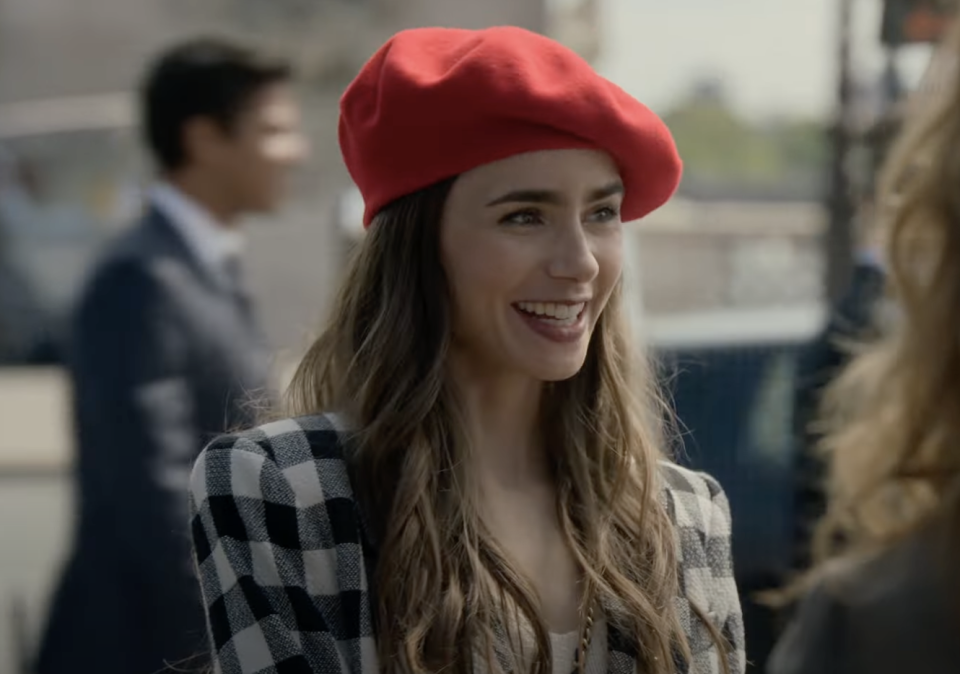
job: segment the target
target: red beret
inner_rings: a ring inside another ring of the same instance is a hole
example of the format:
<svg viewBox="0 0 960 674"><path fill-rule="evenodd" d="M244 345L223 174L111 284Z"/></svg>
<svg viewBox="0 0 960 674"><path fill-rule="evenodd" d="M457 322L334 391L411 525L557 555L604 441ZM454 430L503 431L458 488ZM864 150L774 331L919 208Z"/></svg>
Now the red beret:
<svg viewBox="0 0 960 674"><path fill-rule="evenodd" d="M482 165L525 152L553 149L588 148L605 150L616 162L626 189L621 213L624 221L638 219L664 204L678 188L682 166L667 126L644 105L601 76L575 52L546 37L515 27L497 27L480 30L425 28L406 30L395 35L370 58L342 96L340 104L339 140L345 163L365 202L364 225L393 200Z"/></svg>

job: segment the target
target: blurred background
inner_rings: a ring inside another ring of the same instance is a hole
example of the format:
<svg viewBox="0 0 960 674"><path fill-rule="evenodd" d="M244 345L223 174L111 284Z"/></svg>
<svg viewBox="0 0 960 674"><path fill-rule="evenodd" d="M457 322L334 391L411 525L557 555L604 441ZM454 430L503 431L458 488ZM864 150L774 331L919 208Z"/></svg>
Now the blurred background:
<svg viewBox="0 0 960 674"><path fill-rule="evenodd" d="M672 203L630 229L629 295L639 334L658 356L683 426L683 460L712 472L728 490L733 508L736 565L747 611L747 637L755 660L762 663L764 635L776 622L749 598L789 568L794 512L792 491L797 353L821 332L832 306L848 292L858 253L857 221L902 108L922 86L936 39L953 10L952 3L909 0L304 0L0 0L0 391L0 674L21 674L24 658L33 648L70 537L72 435L68 387L60 367L62 335L76 293L103 240L130 223L141 207L141 190L152 178L139 141L132 89L148 57L173 39L210 29L250 39L296 59L304 75L299 84L313 151L281 216L250 227L250 281L276 351L276 376L285 377L321 321L360 226L359 205L336 146L337 100L344 86L381 42L398 29L420 25L517 25L549 34L579 51L604 74L666 118L686 163L685 179Z"/></svg>

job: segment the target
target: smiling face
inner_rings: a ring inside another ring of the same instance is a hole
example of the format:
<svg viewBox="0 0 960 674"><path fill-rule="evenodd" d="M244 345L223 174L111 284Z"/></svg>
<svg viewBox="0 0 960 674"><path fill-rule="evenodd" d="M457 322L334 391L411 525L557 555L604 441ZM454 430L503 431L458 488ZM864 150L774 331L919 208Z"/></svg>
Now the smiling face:
<svg viewBox="0 0 960 674"><path fill-rule="evenodd" d="M446 204L441 225L441 259L450 287L454 311L453 333L455 352L486 373L525 374L540 381L558 381L574 376L584 363L593 329L621 275L622 249L620 210L623 187L614 163L605 153L591 150L549 150L518 155L465 172L455 181Z"/></svg>

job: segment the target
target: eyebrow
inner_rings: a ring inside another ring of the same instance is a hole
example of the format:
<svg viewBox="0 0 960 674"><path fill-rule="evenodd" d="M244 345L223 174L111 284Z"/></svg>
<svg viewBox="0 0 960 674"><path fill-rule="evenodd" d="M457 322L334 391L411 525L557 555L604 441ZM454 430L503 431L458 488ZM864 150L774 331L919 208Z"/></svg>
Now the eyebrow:
<svg viewBox="0 0 960 674"><path fill-rule="evenodd" d="M496 198L488 203L486 207L491 207L511 203L541 203L559 205L565 200L559 191L534 189L512 191ZM617 180L590 192L588 199L591 203L599 201L614 195L624 193L624 187L622 182Z"/></svg>

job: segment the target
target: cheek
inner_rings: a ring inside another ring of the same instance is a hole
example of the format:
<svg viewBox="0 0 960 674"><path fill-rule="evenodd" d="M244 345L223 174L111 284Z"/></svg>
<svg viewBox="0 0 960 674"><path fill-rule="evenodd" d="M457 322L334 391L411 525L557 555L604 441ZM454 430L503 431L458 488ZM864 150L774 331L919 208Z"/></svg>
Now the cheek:
<svg viewBox="0 0 960 674"><path fill-rule="evenodd" d="M471 236L459 238L445 246L444 265L456 305L465 313L477 313L486 311L489 306L509 301L510 292L522 278L524 264L514 242L506 241L501 237L491 236Z"/></svg>
<svg viewBox="0 0 960 674"><path fill-rule="evenodd" d="M445 267L456 304L462 307L476 306L482 303L485 297L490 295L498 282L496 265L484 250L474 249L474 254L462 254L460 246L445 259Z"/></svg>
<svg viewBox="0 0 960 674"><path fill-rule="evenodd" d="M603 297L604 305L621 278L623 261L623 249L620 237L612 238L602 241L595 249L595 254L598 266L597 293Z"/></svg>
<svg viewBox="0 0 960 674"><path fill-rule="evenodd" d="M266 148L260 147L256 153L256 157L251 159L251 167L263 176L275 175L284 164L283 159L275 153L269 152Z"/></svg>
<svg viewBox="0 0 960 674"><path fill-rule="evenodd" d="M262 155L256 145L247 142L239 145L223 159L222 170L240 180L247 182L261 172L261 167L263 163Z"/></svg>
<svg viewBox="0 0 960 674"><path fill-rule="evenodd" d="M272 146L269 138L265 137L247 138L238 149L238 155L235 159L237 170L241 171L251 179L269 177L282 163L277 148Z"/></svg>

